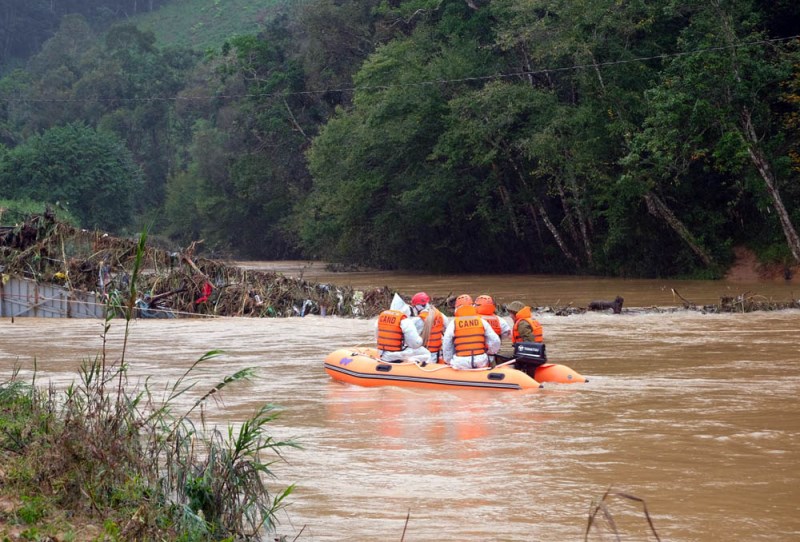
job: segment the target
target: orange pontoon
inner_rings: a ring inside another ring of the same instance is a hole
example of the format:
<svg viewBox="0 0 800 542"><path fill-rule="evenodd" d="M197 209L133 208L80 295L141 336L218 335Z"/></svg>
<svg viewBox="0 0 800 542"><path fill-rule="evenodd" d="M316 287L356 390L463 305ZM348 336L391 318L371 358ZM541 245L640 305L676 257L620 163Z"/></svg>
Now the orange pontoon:
<svg viewBox="0 0 800 542"><path fill-rule="evenodd" d="M568 383L585 381L584 377L566 366L554 364L545 364L535 369L535 378L511 365L499 366L493 369L458 370L442 364L429 364L423 367L413 362L390 363L379 360L377 349L371 348L338 349L327 356L324 363L325 371L335 380L368 387L389 385L410 387L491 389L498 390L516 390L537 388L541 387L540 382L557 382Z"/></svg>

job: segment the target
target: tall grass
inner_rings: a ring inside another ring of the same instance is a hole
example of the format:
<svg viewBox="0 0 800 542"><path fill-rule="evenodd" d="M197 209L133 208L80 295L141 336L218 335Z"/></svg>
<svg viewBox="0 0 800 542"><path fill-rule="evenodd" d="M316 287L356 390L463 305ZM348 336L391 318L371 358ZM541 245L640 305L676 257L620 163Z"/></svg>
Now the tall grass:
<svg viewBox="0 0 800 542"><path fill-rule="evenodd" d="M266 483L283 448L298 446L292 440L275 440L267 434L267 425L276 418L277 410L266 403L239 427L229 426L226 431L204 426L203 407L230 385L253 377L253 369L244 369L217 382L188 407L178 412L176 401L196 387L190 378L197 367L221 353L213 350L200 357L175 383L157 396L147 379L141 386L130 386L125 353L136 294L136 283L147 235L141 234L129 290L121 306L107 310L101 354L82 362L78 380L63 391L35 386L36 371L30 383L20 380L18 368L0 387L0 492L18 495L13 520L28 528L28 538L35 539L59 511L102 524L102 540L255 540L276 531L276 515L294 486L273 492ZM120 311L125 317L122 353L118 359L110 359L106 341L114 314Z"/></svg>

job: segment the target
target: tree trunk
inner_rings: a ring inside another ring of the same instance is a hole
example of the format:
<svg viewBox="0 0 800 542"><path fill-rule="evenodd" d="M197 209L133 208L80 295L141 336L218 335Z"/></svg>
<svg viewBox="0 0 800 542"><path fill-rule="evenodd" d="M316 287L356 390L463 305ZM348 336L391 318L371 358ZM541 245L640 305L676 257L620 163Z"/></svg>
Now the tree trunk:
<svg viewBox="0 0 800 542"><path fill-rule="evenodd" d="M571 230L579 230L579 234L574 232L575 242L577 246L583 245L584 253L588 264L591 265L593 261L593 256L585 218L580 205L580 191L575 176L570 170L564 173L567 187L572 194L572 200L570 204L566 199L563 190L560 186L560 191L567 216L569 216L572 223ZM569 155L565 157L569 160Z"/></svg>
<svg viewBox="0 0 800 542"><path fill-rule="evenodd" d="M800 262L800 239L788 213L782 201L775 177L768 161L759 144L759 140L752 122L752 115L747 105L743 105L741 109L740 122L743 138L747 146L749 156L765 183L768 192L771 197L789 247L795 261ZM712 0L712 4L717 11L725 33L726 40L730 46L730 55L733 74L738 84L742 82L736 50L733 46L736 42L737 37L730 17L722 8L719 0Z"/></svg>
<svg viewBox="0 0 800 542"><path fill-rule="evenodd" d="M503 185L499 184L497 188L500 195L500 198L509 216L512 229L517 238L522 238L523 235L518 223L517 217L512 204L510 195L507 189Z"/></svg>
<svg viewBox="0 0 800 542"><path fill-rule="evenodd" d="M649 213L664 220L681 238L702 261L708 266L713 265L713 260L703 249L685 226L659 197L652 192L648 192L644 197Z"/></svg>
<svg viewBox="0 0 800 542"><path fill-rule="evenodd" d="M800 238L783 203L775 178L769 163L759 145L749 110L745 107L741 114L742 121L743 135L751 159L765 183L768 192L773 201L773 205L778 215L787 243L796 262L800 262Z"/></svg>
<svg viewBox="0 0 800 542"><path fill-rule="evenodd" d="M553 180L556 184L564 215L564 221L566 224L566 228L576 246L580 244L580 240L575 218L568 202L568 199L562 183L557 177Z"/></svg>
<svg viewBox="0 0 800 542"><path fill-rule="evenodd" d="M557 244L566 257L578 267L580 267L580 263L577 258L573 255L560 235L557 229L549 217L541 201L537 200L535 207L531 202L527 203L528 207L535 222L537 210L547 228L553 236ZM527 190L528 186L527 180L520 168L516 163L514 159L510 159L509 161L519 178L523 187Z"/></svg>
<svg viewBox="0 0 800 542"><path fill-rule="evenodd" d="M545 225L552 235L557 244L565 256L578 267L580 267L580 263L577 258L573 255L560 235L557 229L549 217L543 205L540 201L537 201L535 207L533 203L528 203L531 213L534 217L538 213Z"/></svg>

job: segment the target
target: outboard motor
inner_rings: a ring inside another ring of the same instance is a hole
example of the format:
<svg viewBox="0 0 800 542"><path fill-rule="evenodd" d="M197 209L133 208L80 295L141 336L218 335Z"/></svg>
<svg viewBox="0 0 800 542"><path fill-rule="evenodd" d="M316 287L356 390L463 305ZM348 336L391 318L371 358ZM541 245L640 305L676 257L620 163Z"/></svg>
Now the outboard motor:
<svg viewBox="0 0 800 542"><path fill-rule="evenodd" d="M547 362L545 347L545 343L527 342L514 344L514 356L516 360L514 364L515 368L527 374L533 378L537 368Z"/></svg>

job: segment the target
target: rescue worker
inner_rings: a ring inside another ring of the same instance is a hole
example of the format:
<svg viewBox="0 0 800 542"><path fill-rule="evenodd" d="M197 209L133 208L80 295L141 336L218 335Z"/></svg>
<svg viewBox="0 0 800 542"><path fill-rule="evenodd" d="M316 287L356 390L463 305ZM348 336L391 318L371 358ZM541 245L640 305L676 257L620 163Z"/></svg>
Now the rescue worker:
<svg viewBox="0 0 800 542"><path fill-rule="evenodd" d="M500 349L500 340L498 336L492 329L490 324L478 315L477 311L469 295L464 294L457 298L455 304L455 316L448 325L443 336L442 354L446 363L457 369L483 368L489 365L489 355L493 355Z"/></svg>
<svg viewBox="0 0 800 542"><path fill-rule="evenodd" d="M412 314L416 314L412 318L424 342L424 346L430 351L430 363L444 363L441 354L442 337L445 329L449 322L449 318L430 304L430 296L424 292L419 292L411 298L411 306Z"/></svg>
<svg viewBox="0 0 800 542"><path fill-rule="evenodd" d="M495 314L496 306L492 297L488 295L481 295L475 298L474 304L478 313L483 319L489 323L493 330L498 336L502 342L510 338L512 330L507 321ZM495 356L489 356L490 360L490 364L493 368L496 365Z"/></svg>
<svg viewBox="0 0 800 542"><path fill-rule="evenodd" d="M492 297L488 295L479 295L475 300L474 304L479 315L490 324L492 328L501 340L510 338L512 330L507 321L495 314L496 310L496 306Z"/></svg>
<svg viewBox="0 0 800 542"><path fill-rule="evenodd" d="M543 330L541 324L533 318L531 307L525 305L519 301L514 301L506 307L514 322L512 333L512 345L523 342L530 342L543 343Z"/></svg>
<svg viewBox="0 0 800 542"><path fill-rule="evenodd" d="M378 316L376 335L377 347L381 360L388 362L399 362L407 360L427 365L431 353L423 346L423 340L416 328L414 322L410 319L411 309L402 299L399 295L395 294L390 309L384 311Z"/></svg>

